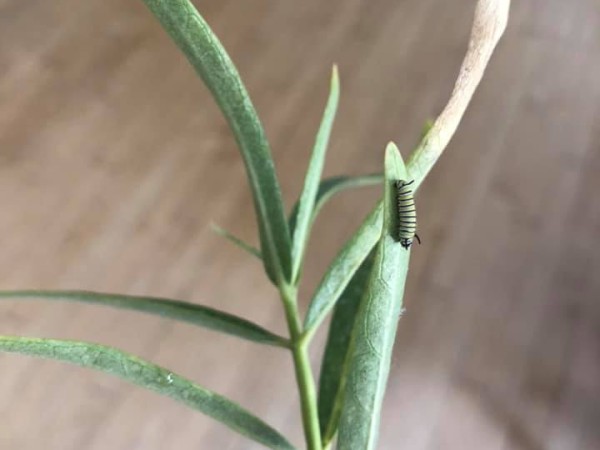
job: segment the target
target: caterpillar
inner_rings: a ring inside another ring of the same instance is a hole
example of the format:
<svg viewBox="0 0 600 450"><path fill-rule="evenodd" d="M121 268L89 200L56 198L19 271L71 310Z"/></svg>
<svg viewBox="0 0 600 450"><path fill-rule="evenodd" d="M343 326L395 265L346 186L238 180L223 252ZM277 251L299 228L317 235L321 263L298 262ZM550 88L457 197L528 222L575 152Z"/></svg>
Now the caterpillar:
<svg viewBox="0 0 600 450"><path fill-rule="evenodd" d="M410 186L415 180L408 182L401 180L396 180L395 184L396 200L397 204L396 227L397 228L396 239L403 247L408 250L416 237L419 244L421 243L419 236L416 233L417 221L415 204L412 190Z"/></svg>

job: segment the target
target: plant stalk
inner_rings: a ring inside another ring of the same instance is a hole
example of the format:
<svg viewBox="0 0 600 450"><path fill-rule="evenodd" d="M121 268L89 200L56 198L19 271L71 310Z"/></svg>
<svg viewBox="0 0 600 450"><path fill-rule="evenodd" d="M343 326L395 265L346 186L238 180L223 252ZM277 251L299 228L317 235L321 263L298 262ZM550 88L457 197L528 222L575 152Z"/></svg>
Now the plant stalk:
<svg viewBox="0 0 600 450"><path fill-rule="evenodd" d="M295 287L289 286L283 286L280 291L284 306L286 318L290 335L291 348L299 393L301 405L302 417L304 432L308 450L323 450L319 424L316 388L308 354L307 341L303 339L303 331L297 307L297 291Z"/></svg>

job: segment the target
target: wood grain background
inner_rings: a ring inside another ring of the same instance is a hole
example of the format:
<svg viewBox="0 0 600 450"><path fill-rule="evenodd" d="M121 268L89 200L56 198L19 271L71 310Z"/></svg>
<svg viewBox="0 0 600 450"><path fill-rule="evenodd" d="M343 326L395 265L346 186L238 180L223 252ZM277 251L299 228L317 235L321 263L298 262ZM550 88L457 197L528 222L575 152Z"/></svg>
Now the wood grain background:
<svg viewBox="0 0 600 450"><path fill-rule="evenodd" d="M600 9L597 0L514 0L510 26L458 135L417 196L423 245L415 248L407 295L407 311L401 322L381 432L381 449L600 449L600 38ZM200 302L248 317L283 333L283 315L273 288L264 279L260 265L209 231L211 220L254 242L256 231L242 164L224 120L202 84L139 0L0 0L0 288L76 288L169 296ZM448 96L466 45L475 0L277 0L208 0L196 2L237 63L268 131L288 208L298 194L327 91L331 63L339 63L342 80L342 100L325 174L366 173L380 170L385 142L395 139L405 155L416 142L424 121L439 112ZM14 450L249 449L257 447L211 420L160 397L90 371L13 355L0 355L0 448ZM75 305L9 302L0 305L0 333L86 340L117 346L167 366L245 405L301 444L298 407L290 358L287 353L143 315ZM305 303L330 260L377 198L377 189L339 196L320 216L309 250L302 295Z"/></svg>

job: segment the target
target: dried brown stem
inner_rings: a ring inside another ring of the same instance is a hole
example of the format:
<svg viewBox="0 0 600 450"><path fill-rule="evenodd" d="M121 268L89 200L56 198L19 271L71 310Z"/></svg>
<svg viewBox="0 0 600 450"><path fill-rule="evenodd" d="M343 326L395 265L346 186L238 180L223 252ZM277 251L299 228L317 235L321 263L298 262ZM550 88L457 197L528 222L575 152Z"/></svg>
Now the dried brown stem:
<svg viewBox="0 0 600 450"><path fill-rule="evenodd" d="M441 155L453 136L482 78L491 56L507 25L510 6L510 0L479 0L476 7L473 25L467 52L463 62L451 96L448 103L431 128L410 156L408 162L408 168L417 188Z"/></svg>

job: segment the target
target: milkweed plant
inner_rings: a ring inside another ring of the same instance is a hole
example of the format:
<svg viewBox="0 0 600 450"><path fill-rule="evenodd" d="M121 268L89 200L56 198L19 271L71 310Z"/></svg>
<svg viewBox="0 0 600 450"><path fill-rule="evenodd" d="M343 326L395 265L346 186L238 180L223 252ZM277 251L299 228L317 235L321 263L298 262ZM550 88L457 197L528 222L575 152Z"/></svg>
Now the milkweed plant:
<svg viewBox="0 0 600 450"><path fill-rule="evenodd" d="M371 450L376 448L381 409L409 266L410 241L415 228L401 229L402 213L396 187L410 183L411 193L416 192L451 139L480 81L493 51L506 26L511 0L478 0L469 46L448 104L428 128L405 164L396 146L391 142L385 150L382 174L355 177L341 176L322 180L321 175L340 94L337 68L333 69L329 94L308 166L301 195L287 218L266 135L249 96L231 59L204 19L189 0L142 0L184 54L213 95L232 130L244 162L253 200L259 233L260 249L255 249L219 227L216 231L262 261L267 278L278 289L288 328L288 336L281 336L245 319L197 304L168 299L77 291L1 291L0 298L7 300L54 300L78 302L139 311L189 323L290 352L295 369L306 448L310 450L340 449L345 450ZM164 368L110 347L82 342L7 336L0 336L0 350L62 361L112 374L134 384L167 396L212 418L269 449L290 450L298 448L267 423L232 401ZM298 306L298 293L307 243L315 217L328 199L338 192L367 185L383 185L383 197L333 260L313 295L305 316L301 317ZM309 364L309 350L312 336L331 314L318 382Z"/></svg>

